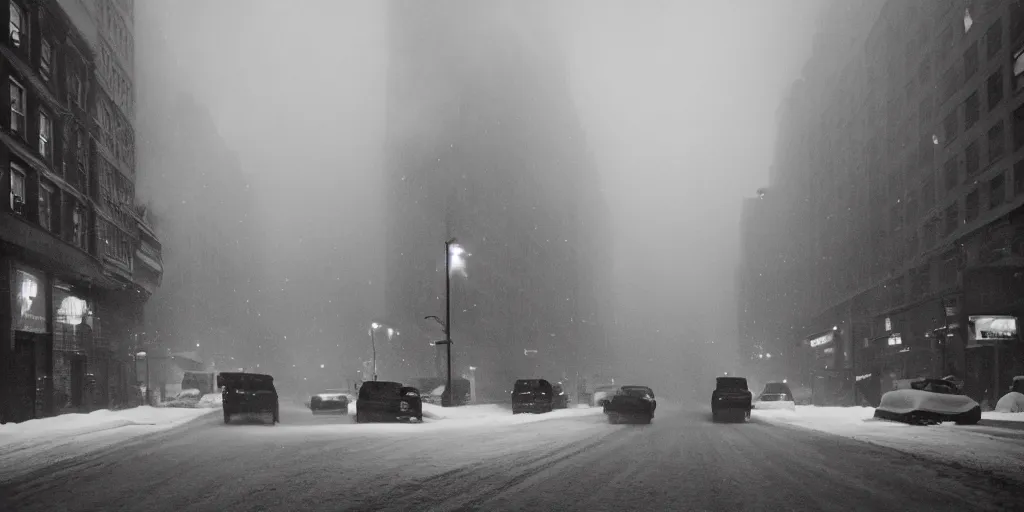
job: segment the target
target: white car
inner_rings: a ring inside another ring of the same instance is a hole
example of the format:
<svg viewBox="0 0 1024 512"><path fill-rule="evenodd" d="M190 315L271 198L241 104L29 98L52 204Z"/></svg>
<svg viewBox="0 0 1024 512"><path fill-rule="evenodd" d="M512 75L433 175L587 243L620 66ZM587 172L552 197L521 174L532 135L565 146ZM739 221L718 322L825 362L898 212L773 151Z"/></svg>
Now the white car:
<svg viewBox="0 0 1024 512"><path fill-rule="evenodd" d="M875 418L897 421L910 424L925 425L949 422L965 425L977 424L981 418L981 409L979 404L969 397L959 393L958 389L952 382L942 379L918 379L898 382L898 388L884 394L874 414Z"/></svg>
<svg viewBox="0 0 1024 512"><path fill-rule="evenodd" d="M761 394L757 396L753 404L754 409L759 410L775 410L779 409L788 410L795 410L795 403L792 392L787 384L783 382L771 382L766 384Z"/></svg>

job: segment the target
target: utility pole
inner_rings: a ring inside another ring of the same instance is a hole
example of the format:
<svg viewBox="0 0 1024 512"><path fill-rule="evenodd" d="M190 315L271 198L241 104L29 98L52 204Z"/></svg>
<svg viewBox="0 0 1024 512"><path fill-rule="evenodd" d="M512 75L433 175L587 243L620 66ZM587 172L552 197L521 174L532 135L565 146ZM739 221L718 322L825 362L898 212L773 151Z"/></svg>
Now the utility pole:
<svg viewBox="0 0 1024 512"><path fill-rule="evenodd" d="M451 335L451 245L457 242L455 238L451 238L445 242L445 264L446 290L445 295L446 299L445 314L445 340L447 361L446 376L446 383L445 392L442 398L442 406L452 406L452 359L451 348L452 344Z"/></svg>

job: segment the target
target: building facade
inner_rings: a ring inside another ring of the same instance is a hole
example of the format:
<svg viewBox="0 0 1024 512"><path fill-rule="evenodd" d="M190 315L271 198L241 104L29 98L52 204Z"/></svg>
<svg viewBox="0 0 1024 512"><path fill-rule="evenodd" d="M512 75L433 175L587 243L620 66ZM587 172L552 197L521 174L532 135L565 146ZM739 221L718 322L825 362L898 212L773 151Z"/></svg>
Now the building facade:
<svg viewBox="0 0 1024 512"><path fill-rule="evenodd" d="M952 375L964 381L965 391L976 399L991 401L1005 393L1013 376L1024 373L1024 356L1015 326L998 319L1024 315L1024 93L1024 4L1016 0L837 2L825 20L811 60L779 111L780 132L766 209L777 224L771 234L776 243L766 269L775 276L763 297L743 297L757 310L753 315L778 315L779 324L765 334L745 333L750 347L758 336L779 347L799 347L787 361L824 401L848 402L870 398L854 391L854 381L885 391L894 379ZM784 312L770 311L772 301L784 304Z"/></svg>
<svg viewBox="0 0 1024 512"><path fill-rule="evenodd" d="M161 247L135 197L135 151L133 123L131 2L24 1L8 1L8 34L0 48L0 68L9 83L10 113L0 132L0 155L5 176L0 183L9 199L5 213L0 216L3 264L0 279L8 293L0 294L0 332L8 332L9 340L1 344L0 415L4 421L18 421L64 412L137 403L132 361L133 342L142 323L142 307L162 281ZM104 64L101 55L116 55L117 62Z"/></svg>
<svg viewBox="0 0 1024 512"><path fill-rule="evenodd" d="M403 342L388 346L383 357L378 346L378 367L384 372L407 373L410 378L443 372L442 350L432 351L427 342L444 338L440 327L422 319L429 314L444 317L444 241L454 235L469 253L467 273L452 280L452 318L456 376L473 367L482 392L489 386L501 392L516 378L533 375L556 379L579 371L605 347L610 311L607 211L577 114L573 109L552 29L545 25L545 14L531 12L534 2L508 13L459 0L423 5L407 2L390 4L391 39L388 92L385 204L388 215L386 241L386 321L400 326ZM517 23L502 23L501 16L516 17Z"/></svg>

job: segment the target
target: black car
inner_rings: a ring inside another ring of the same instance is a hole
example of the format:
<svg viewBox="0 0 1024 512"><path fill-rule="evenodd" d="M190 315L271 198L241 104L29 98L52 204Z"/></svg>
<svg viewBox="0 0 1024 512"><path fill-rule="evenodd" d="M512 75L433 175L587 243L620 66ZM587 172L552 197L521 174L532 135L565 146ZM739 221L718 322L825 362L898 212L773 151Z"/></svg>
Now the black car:
<svg viewBox="0 0 1024 512"><path fill-rule="evenodd" d="M650 424L653 419L657 404L653 391L650 387L642 386L622 386L603 406L604 413L608 416L609 422L613 424L632 420Z"/></svg>
<svg viewBox="0 0 1024 512"><path fill-rule="evenodd" d="M717 377L716 382L716 388L713 392L712 399L712 415L714 421L730 418L743 421L749 418L752 407L752 394L748 388L747 380L742 377Z"/></svg>
<svg viewBox="0 0 1024 512"><path fill-rule="evenodd" d="M235 415L258 415L271 424L279 423L279 400L273 377L269 375L250 373L232 373L221 373L217 375L217 386L222 389L222 402L224 422L229 423Z"/></svg>
<svg viewBox="0 0 1024 512"><path fill-rule="evenodd" d="M357 423L374 422L405 421L422 421L422 403L419 390L414 387L409 387L397 382L381 381L367 381L361 385L356 405L356 419Z"/></svg>
<svg viewBox="0 0 1024 512"><path fill-rule="evenodd" d="M349 398L348 394L342 390L330 390L330 389L311 397L309 406L313 414L326 413L339 413L344 415L348 415Z"/></svg>
<svg viewBox="0 0 1024 512"><path fill-rule="evenodd" d="M550 382L544 379L520 379L515 382L512 397L513 414L517 414L526 412L537 413L551 412L554 406L553 400L554 394L554 388Z"/></svg>
<svg viewBox="0 0 1024 512"><path fill-rule="evenodd" d="M568 408L569 401L569 397L564 388L561 382L552 384L552 394L553 392L552 405L552 409L564 409Z"/></svg>

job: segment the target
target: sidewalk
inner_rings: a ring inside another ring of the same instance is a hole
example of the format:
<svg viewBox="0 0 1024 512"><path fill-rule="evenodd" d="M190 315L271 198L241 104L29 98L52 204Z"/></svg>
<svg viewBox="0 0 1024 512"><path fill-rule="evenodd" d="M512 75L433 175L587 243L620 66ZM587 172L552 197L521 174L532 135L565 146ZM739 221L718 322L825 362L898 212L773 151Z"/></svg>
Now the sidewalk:
<svg viewBox="0 0 1024 512"><path fill-rule="evenodd" d="M0 483L8 480L15 475L62 460L148 434L167 430L220 410L212 408L160 408L142 406L136 408L113 411L104 409L85 414L66 414L53 417L0 425L0 459L5 462L0 467Z"/></svg>

